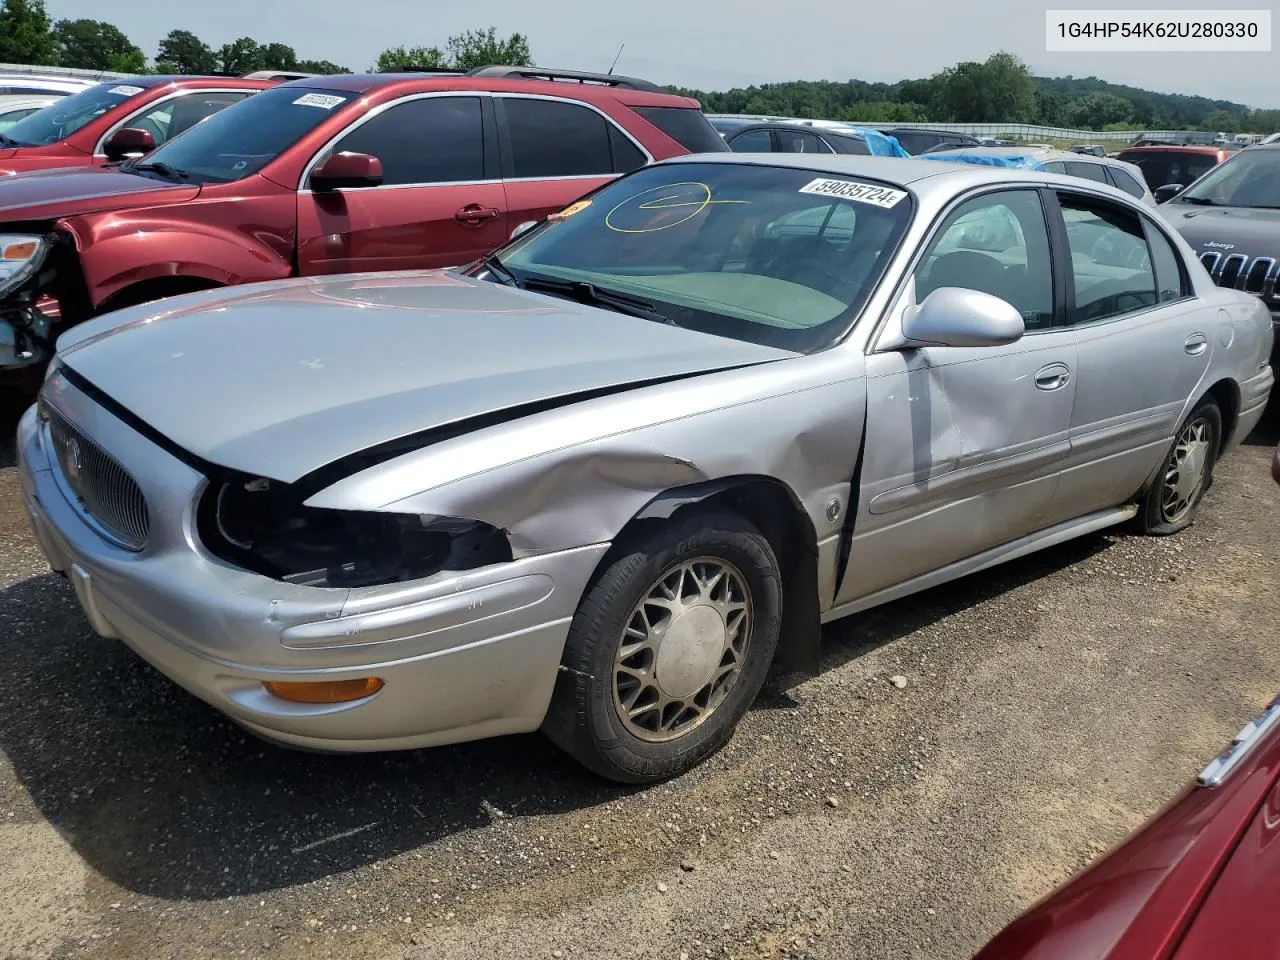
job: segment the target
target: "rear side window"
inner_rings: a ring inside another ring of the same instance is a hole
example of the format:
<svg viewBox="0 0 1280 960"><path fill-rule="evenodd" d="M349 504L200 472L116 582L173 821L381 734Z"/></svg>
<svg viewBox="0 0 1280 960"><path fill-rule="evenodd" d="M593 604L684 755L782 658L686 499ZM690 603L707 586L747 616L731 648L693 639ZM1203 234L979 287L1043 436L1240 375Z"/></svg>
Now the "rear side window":
<svg viewBox="0 0 1280 960"><path fill-rule="evenodd" d="M632 110L692 153L726 152L730 149L700 110L689 108L663 107L644 107L632 106Z"/></svg>
<svg viewBox="0 0 1280 960"><path fill-rule="evenodd" d="M893 131L892 134L909 154L920 154L924 152L930 147L944 141L933 133L908 131Z"/></svg>
<svg viewBox="0 0 1280 960"><path fill-rule="evenodd" d="M622 131L612 124L607 124L609 133L613 162L613 171L619 173L629 172L644 166L647 162L647 158L635 144Z"/></svg>
<svg viewBox="0 0 1280 960"><path fill-rule="evenodd" d="M510 176L516 179L579 176L606 175L614 172L609 123L602 115L584 106L563 101L505 97L502 101L506 116L512 170Z"/></svg>
<svg viewBox="0 0 1280 960"><path fill-rule="evenodd" d="M1115 167L1106 167L1107 171L1115 185L1120 189L1139 199L1145 196L1143 185L1127 172Z"/></svg>
<svg viewBox="0 0 1280 960"><path fill-rule="evenodd" d="M832 137L831 142L838 152L843 154L858 155L870 155L871 152L865 141L852 137Z"/></svg>
<svg viewBox="0 0 1280 960"><path fill-rule="evenodd" d="M1100 164L1075 161L1069 161L1065 163L1067 175L1073 176L1104 183L1108 183L1105 172Z"/></svg>
<svg viewBox="0 0 1280 960"><path fill-rule="evenodd" d="M747 131L731 137L728 144L733 152L773 152L772 140L770 131L761 129Z"/></svg>
<svg viewBox="0 0 1280 960"><path fill-rule="evenodd" d="M819 137L814 134L800 131L778 130L776 134L780 145L780 152L792 153L829 154L833 152Z"/></svg>
<svg viewBox="0 0 1280 960"><path fill-rule="evenodd" d="M1158 301L1162 303L1180 299L1190 295L1190 288L1181 265L1182 261L1172 243L1154 224L1144 219L1143 224L1155 274Z"/></svg>

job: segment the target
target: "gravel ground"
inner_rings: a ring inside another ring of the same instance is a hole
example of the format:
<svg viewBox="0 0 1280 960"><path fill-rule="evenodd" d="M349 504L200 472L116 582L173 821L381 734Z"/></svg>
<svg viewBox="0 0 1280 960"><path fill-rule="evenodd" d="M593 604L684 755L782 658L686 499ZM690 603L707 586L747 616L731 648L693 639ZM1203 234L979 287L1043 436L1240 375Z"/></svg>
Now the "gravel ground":
<svg viewBox="0 0 1280 960"><path fill-rule="evenodd" d="M257 742L181 691L120 646L90 633L68 584L48 573L21 516L10 443L0 451L0 956L102 958L237 957L441 960L485 958L964 958L1013 916L1151 815L1280 688L1279 491L1266 471L1280 425L1275 419L1222 464L1197 526L1173 539L1094 536L836 624L827 630L823 674L789 691L767 692L726 750L691 775L653 790L621 789L593 780L535 735L385 757L329 757L286 752Z"/></svg>

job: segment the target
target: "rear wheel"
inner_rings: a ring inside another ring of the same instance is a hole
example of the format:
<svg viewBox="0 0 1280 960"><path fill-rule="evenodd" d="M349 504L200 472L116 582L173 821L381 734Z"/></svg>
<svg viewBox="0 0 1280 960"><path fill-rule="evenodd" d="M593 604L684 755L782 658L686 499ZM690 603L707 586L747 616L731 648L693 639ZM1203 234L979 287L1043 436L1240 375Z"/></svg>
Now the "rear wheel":
<svg viewBox="0 0 1280 960"><path fill-rule="evenodd" d="M601 776L627 783L654 783L686 772L724 745L764 683L778 640L782 593L777 561L766 538L744 518L723 510L698 510L636 535L592 583L574 616L544 732L561 748Z"/></svg>
<svg viewBox="0 0 1280 960"><path fill-rule="evenodd" d="M1191 524L1201 500L1212 482L1213 470L1221 445L1222 429L1221 413L1215 401L1207 397L1197 405L1182 424L1157 478L1141 504L1137 520L1142 531L1151 535L1166 535L1178 532Z"/></svg>

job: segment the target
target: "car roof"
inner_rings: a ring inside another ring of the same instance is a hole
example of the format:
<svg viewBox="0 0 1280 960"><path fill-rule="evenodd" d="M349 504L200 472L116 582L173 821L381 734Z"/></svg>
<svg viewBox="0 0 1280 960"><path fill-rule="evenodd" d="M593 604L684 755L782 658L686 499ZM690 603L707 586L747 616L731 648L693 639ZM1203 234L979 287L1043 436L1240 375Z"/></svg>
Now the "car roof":
<svg viewBox="0 0 1280 960"><path fill-rule="evenodd" d="M1219 147L1198 144L1178 145L1165 145L1150 145L1127 147L1118 152L1122 154L1135 152L1140 153L1151 153L1155 154L1169 152L1190 153L1213 156L1226 152Z"/></svg>
<svg viewBox="0 0 1280 960"><path fill-rule="evenodd" d="M394 87L404 93L454 90L465 91L539 94L591 102L601 101L693 107L698 105L696 100L663 91L655 85L631 78L553 70L542 71L538 68L507 68L485 67L464 73L447 71L395 71L359 74L323 75L288 81L281 86L367 93ZM539 69L540 75L527 76L503 75L504 70L514 73L526 69L531 72ZM560 79L542 78L549 76L564 77Z"/></svg>
<svg viewBox="0 0 1280 960"><path fill-rule="evenodd" d="M820 132L824 135L831 135L862 140L866 138L862 132L849 127L827 126L815 126L784 120L778 121L754 122L734 127L731 132L736 134L750 130L760 129L793 132L797 131Z"/></svg>
<svg viewBox="0 0 1280 960"><path fill-rule="evenodd" d="M0 113L29 108L33 106L45 106L57 103L63 98L54 96L26 95L19 96L0 96Z"/></svg>
<svg viewBox="0 0 1280 960"><path fill-rule="evenodd" d="M904 188L930 181L924 191L932 192L935 188L951 194L992 183L1015 183L1042 184L1048 182L1079 188L1081 180L1070 175L1015 168L995 167L960 162L954 163L902 157L832 154L744 153L722 153L685 155L661 161L657 165L689 163L733 163L810 170L818 174L860 177L879 181ZM1135 197L1107 184L1085 180L1093 189L1132 203L1138 201ZM1112 161L1116 166L1127 167L1132 165Z"/></svg>
<svg viewBox="0 0 1280 960"><path fill-rule="evenodd" d="M919 159L897 157L809 153L801 154L779 153L716 153L686 155L662 161L662 163L714 162L739 163L811 170L817 173L866 177L905 187L924 180L945 177L980 181L996 179L1018 179L1025 171L1015 169L982 167L969 164L948 164ZM1002 176L992 176L997 169Z"/></svg>

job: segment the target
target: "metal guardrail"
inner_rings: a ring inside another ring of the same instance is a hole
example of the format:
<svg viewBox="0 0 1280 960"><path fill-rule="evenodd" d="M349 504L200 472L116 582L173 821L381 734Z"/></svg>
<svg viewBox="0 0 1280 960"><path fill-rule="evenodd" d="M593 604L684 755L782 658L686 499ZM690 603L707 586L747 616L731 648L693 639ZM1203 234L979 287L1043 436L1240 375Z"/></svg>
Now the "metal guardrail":
<svg viewBox="0 0 1280 960"><path fill-rule="evenodd" d="M4 63L0 63L0 74L35 75L40 75L78 79L105 80L123 78L136 75L134 74L54 66Z"/></svg>

